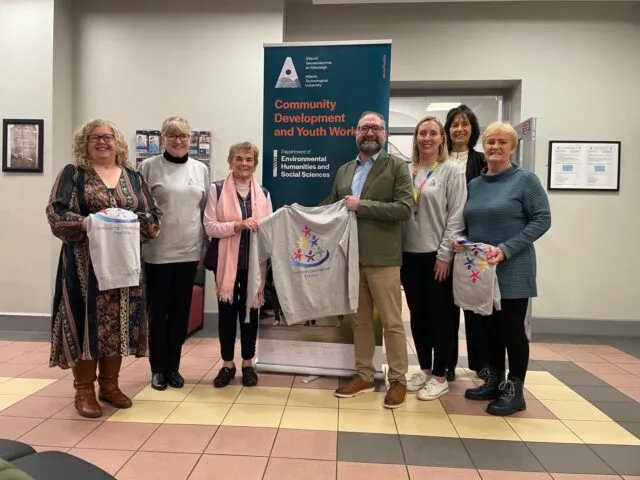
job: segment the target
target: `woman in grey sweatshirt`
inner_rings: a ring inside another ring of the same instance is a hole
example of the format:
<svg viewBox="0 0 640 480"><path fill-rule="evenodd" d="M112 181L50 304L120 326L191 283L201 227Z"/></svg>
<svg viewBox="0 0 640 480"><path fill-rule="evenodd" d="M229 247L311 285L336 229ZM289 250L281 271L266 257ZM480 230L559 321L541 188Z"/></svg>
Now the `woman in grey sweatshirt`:
<svg viewBox="0 0 640 480"><path fill-rule="evenodd" d="M454 320L452 312L453 295L451 277L451 267L453 259L452 243L464 230L462 213L466 198L466 183L464 171L454 162L448 160L444 126L436 117L426 117L418 123L414 133L412 163L409 167L413 183L414 207L410 219L403 224L403 264L401 270L401 278L411 318L411 328L421 370L407 381L407 391L418 391L417 398L421 400L433 400L449 392L445 374L449 361L454 335Z"/></svg>
<svg viewBox="0 0 640 480"><path fill-rule="evenodd" d="M147 285L147 294L150 318L150 362L152 373L152 388L165 391L167 384L174 388L183 388L184 380L179 371L182 346L186 338L193 288L197 267L203 257L205 249L205 236L202 219L207 200L209 187L209 170L203 163L188 157L191 134L191 128L186 119L179 117L170 117L163 122L162 131L165 153L145 160L140 164L139 171L148 184L155 199L163 212L162 229L158 238L143 245L143 256Z"/></svg>

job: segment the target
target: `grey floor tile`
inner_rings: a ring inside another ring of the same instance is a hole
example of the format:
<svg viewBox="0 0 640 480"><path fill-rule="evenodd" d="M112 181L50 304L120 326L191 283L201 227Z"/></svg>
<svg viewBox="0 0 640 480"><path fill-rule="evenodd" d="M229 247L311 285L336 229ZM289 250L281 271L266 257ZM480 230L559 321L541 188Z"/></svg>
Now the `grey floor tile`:
<svg viewBox="0 0 640 480"><path fill-rule="evenodd" d="M545 469L525 444L521 442L468 439L461 439L466 448L475 466L479 470L493 470L524 471L543 472Z"/></svg>
<svg viewBox="0 0 640 480"><path fill-rule="evenodd" d="M560 473L585 474L598 474L603 475L615 473L607 464L586 445L578 444L563 444L549 443L527 442L527 445L542 464L549 472Z"/></svg>
<svg viewBox="0 0 640 480"><path fill-rule="evenodd" d="M562 372L556 371L551 373L559 380L571 387L576 386L610 387L610 385L594 375L588 372L584 373Z"/></svg>
<svg viewBox="0 0 640 480"><path fill-rule="evenodd" d="M536 362L543 370L548 371L552 373L558 372L575 373L586 373L586 370L580 367L573 362L567 361L536 360Z"/></svg>
<svg viewBox="0 0 640 480"><path fill-rule="evenodd" d="M640 422L640 404L636 403L598 402L593 401L592 404L599 409L613 420L617 422Z"/></svg>
<svg viewBox="0 0 640 480"><path fill-rule="evenodd" d="M635 436L640 439L640 422L619 422L620 425L628 431Z"/></svg>
<svg viewBox="0 0 640 480"><path fill-rule="evenodd" d="M606 402L629 403L636 403L633 399L624 394L613 387L583 386L574 386L570 388L587 400L591 402Z"/></svg>
<svg viewBox="0 0 640 480"><path fill-rule="evenodd" d="M617 473L621 475L640 475L640 446L599 445L588 445L599 456Z"/></svg>
<svg viewBox="0 0 640 480"><path fill-rule="evenodd" d="M471 460L461 440L457 438L450 438L418 436L400 435L400 440L407 466L408 465L459 468L474 468Z"/></svg>
<svg viewBox="0 0 640 480"><path fill-rule="evenodd" d="M343 461L369 463L376 463L404 465L405 461L399 439L398 435L343 432L338 432L337 447L337 461Z"/></svg>

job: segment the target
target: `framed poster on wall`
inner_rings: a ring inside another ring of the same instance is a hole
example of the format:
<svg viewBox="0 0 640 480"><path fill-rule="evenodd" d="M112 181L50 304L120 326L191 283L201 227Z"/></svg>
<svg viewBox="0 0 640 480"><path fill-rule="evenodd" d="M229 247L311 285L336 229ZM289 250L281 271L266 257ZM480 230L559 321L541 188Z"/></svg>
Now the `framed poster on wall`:
<svg viewBox="0 0 640 480"><path fill-rule="evenodd" d="M621 143L617 141L549 141L548 190L602 191L619 191L620 173Z"/></svg>
<svg viewBox="0 0 640 480"><path fill-rule="evenodd" d="M44 121L40 119L35 120L21 119L3 119L2 172L42 173L43 169Z"/></svg>

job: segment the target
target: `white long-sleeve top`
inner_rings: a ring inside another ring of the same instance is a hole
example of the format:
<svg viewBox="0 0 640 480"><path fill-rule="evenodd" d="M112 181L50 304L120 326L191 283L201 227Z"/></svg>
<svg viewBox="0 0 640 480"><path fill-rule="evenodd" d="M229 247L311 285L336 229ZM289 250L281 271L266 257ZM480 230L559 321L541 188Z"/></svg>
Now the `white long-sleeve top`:
<svg viewBox="0 0 640 480"><path fill-rule="evenodd" d="M477 314L487 316L492 314L494 309L501 310L501 298L496 269L498 265L490 265L487 261L487 254L496 247L482 243L474 243L467 240L460 240L464 247L464 251L455 255L452 278L454 299L455 304L465 310L469 310Z"/></svg>
<svg viewBox="0 0 640 480"><path fill-rule="evenodd" d="M279 302L288 324L331 316L351 314L357 311L359 292L359 266L357 222L355 213L348 211L343 200L333 204L319 207L304 207L297 204L279 210L261 222L259 231L252 234L250 246L247 299L254 299L260 287L260 264L271 258L272 271Z"/></svg>

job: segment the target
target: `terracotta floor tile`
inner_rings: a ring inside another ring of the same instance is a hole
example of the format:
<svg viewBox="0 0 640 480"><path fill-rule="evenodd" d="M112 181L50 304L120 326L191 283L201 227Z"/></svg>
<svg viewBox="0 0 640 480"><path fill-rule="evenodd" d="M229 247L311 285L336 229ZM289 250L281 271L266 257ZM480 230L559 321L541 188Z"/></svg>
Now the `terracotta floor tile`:
<svg viewBox="0 0 640 480"><path fill-rule="evenodd" d="M0 376L7 377L15 377L35 368L36 366L32 364L3 363L0 363ZM2 361L0 358L0 362Z"/></svg>
<svg viewBox="0 0 640 480"><path fill-rule="evenodd" d="M640 377L633 375L629 373L623 374L612 374L602 373L600 374L595 374L597 377L615 387L625 387L640 388Z"/></svg>
<svg viewBox="0 0 640 480"><path fill-rule="evenodd" d="M552 478L555 480L620 480L621 477L617 475L600 475L578 474L565 474L551 473Z"/></svg>
<svg viewBox="0 0 640 480"><path fill-rule="evenodd" d="M336 477L336 462L332 461L308 460L295 459L275 458L272 457L269 461L263 480L298 480L302 479L309 480L334 480Z"/></svg>
<svg viewBox="0 0 640 480"><path fill-rule="evenodd" d="M333 390L338 389L339 381L337 377L321 377L309 383L302 383L302 379L308 378L305 376L299 376L295 376L293 383L293 388L301 388L320 389Z"/></svg>
<svg viewBox="0 0 640 480"><path fill-rule="evenodd" d="M53 416L64 408L73 403L71 399L58 397L43 397L29 396L19 402L14 404L10 407L3 410L0 415L23 417L42 418L48 418Z"/></svg>
<svg viewBox="0 0 640 480"><path fill-rule="evenodd" d="M277 428L258 428L248 427L220 426L216 433L206 449L206 454L264 456L268 457L271 451L277 431Z"/></svg>
<svg viewBox="0 0 640 480"><path fill-rule="evenodd" d="M602 373L623 374L628 373L620 367L609 362L603 362L575 362L578 366L584 369L593 374Z"/></svg>
<svg viewBox="0 0 640 480"><path fill-rule="evenodd" d="M158 424L133 423L109 422L105 422L97 428L77 445L78 448L113 449L116 450L138 450L144 443L154 432L158 428Z"/></svg>
<svg viewBox="0 0 640 480"><path fill-rule="evenodd" d="M73 447L96 428L98 424L94 422L88 422L76 420L48 419L18 439L24 443L53 446Z"/></svg>
<svg viewBox="0 0 640 480"><path fill-rule="evenodd" d="M31 364L34 366L39 366L43 365L48 364L49 360L49 354L42 352L36 351L34 352L28 352L18 355L6 360L6 363Z"/></svg>
<svg viewBox="0 0 640 480"><path fill-rule="evenodd" d="M214 426L198 425L181 425L161 424L140 449L144 451L184 453L203 453L218 428Z"/></svg>
<svg viewBox="0 0 640 480"><path fill-rule="evenodd" d="M623 364L636 364L640 363L640 358L625 353L609 354L606 353L598 355L605 360L618 365Z"/></svg>
<svg viewBox="0 0 640 480"><path fill-rule="evenodd" d="M0 437L11 440L16 440L44 421L42 419L34 418L8 417L0 416Z"/></svg>
<svg viewBox="0 0 640 480"><path fill-rule="evenodd" d="M336 460L337 448L337 432L326 431L304 430L280 429L277 434L271 455L273 457L293 458L323 460Z"/></svg>
<svg viewBox="0 0 640 480"><path fill-rule="evenodd" d="M185 353L185 348L183 348L183 354L182 358L190 357L201 358L208 358L218 360L220 357L220 353L218 348L214 348L210 345L193 345Z"/></svg>
<svg viewBox="0 0 640 480"><path fill-rule="evenodd" d="M32 395L39 396L66 397L72 402L74 394L73 379L71 378L63 378L65 379L58 380L36 392Z"/></svg>
<svg viewBox="0 0 640 480"><path fill-rule="evenodd" d="M549 474L540 472L525 472L503 471L499 471L479 470L482 480L551 480L552 478Z"/></svg>
<svg viewBox="0 0 640 480"><path fill-rule="evenodd" d="M224 472L223 476L224 480L262 480L268 460L266 457L235 456L217 455L203 455L200 459L190 476L188 480L209 480L216 479L221 477L221 472Z"/></svg>
<svg viewBox="0 0 640 480"><path fill-rule="evenodd" d="M69 452L71 449L68 447L58 447L54 446L38 445L29 445L37 452L54 451L65 452Z"/></svg>
<svg viewBox="0 0 640 480"><path fill-rule="evenodd" d="M199 459L199 455L195 454L171 453L136 452L129 460L119 471L117 475L118 480L186 480L195 466Z"/></svg>
<svg viewBox="0 0 640 480"><path fill-rule="evenodd" d="M480 476L476 470L472 469L446 468L442 467L409 466L408 468L411 480L480 480Z"/></svg>
<svg viewBox="0 0 640 480"><path fill-rule="evenodd" d="M47 365L41 365L28 370L21 374L16 376L23 378L38 378L55 379L59 379L67 377L71 375L72 373L70 369L64 370L56 367L52 368Z"/></svg>
<svg viewBox="0 0 640 480"><path fill-rule="evenodd" d="M512 418L526 418L549 419L555 419L556 417L553 413L538 400L533 398L526 398L526 410L524 411L518 412L513 415L512 414Z"/></svg>
<svg viewBox="0 0 640 480"><path fill-rule="evenodd" d="M640 403L640 388L634 387L617 387L618 390L628 396L635 400L635 401Z"/></svg>
<svg viewBox="0 0 640 480"><path fill-rule="evenodd" d="M71 448L68 453L83 459L96 466L102 469L111 475L115 475L126 462L134 455L135 451L119 450L83 449L82 448Z"/></svg>
<svg viewBox="0 0 640 480"><path fill-rule="evenodd" d="M449 396L453 395L456 396L464 396L465 391L470 388L474 388L478 386L474 381L470 380L457 380L449 384Z"/></svg>
<svg viewBox="0 0 640 480"><path fill-rule="evenodd" d="M373 463L342 462L338 462L337 469L337 480L408 480L407 466L401 465L377 464Z"/></svg>
<svg viewBox="0 0 640 480"><path fill-rule="evenodd" d="M626 372L631 373L637 376L640 375L640 363L627 363L629 364L622 363L621 365L620 363L620 368L624 370Z"/></svg>
<svg viewBox="0 0 640 480"><path fill-rule="evenodd" d="M477 402L468 400L462 396L456 395L445 395L439 399L447 414L478 415L482 416L487 415L486 410L487 402Z"/></svg>
<svg viewBox="0 0 640 480"><path fill-rule="evenodd" d="M77 420L98 422L102 422L106 420L116 412L116 408L103 402L100 402L102 407L103 415L97 418L91 418L81 417L76 410L73 398L70 403L50 418L73 420ZM56 398L63 399L62 397L47 397L50 398ZM41 398L48 398L46 397L38 397ZM68 400L66 397L64 400Z"/></svg>
<svg viewBox="0 0 640 480"><path fill-rule="evenodd" d="M259 373L259 386L278 387L283 387L290 388L292 385L295 378L295 375L281 374Z"/></svg>

